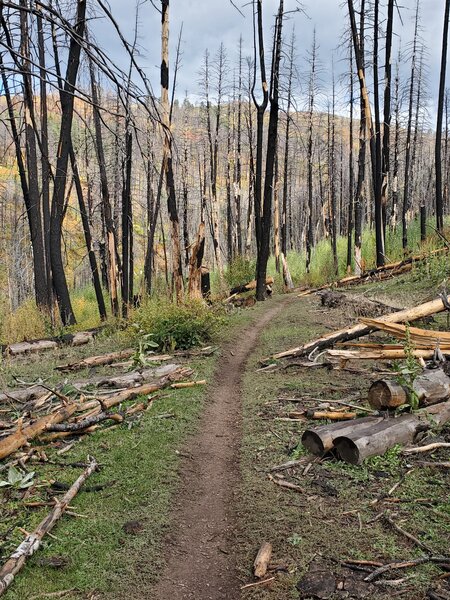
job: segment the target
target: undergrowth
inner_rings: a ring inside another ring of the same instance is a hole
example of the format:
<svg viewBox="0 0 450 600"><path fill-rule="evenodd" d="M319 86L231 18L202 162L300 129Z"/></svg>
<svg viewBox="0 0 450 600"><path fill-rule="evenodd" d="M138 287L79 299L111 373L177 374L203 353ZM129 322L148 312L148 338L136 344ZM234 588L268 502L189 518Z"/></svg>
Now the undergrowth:
<svg viewBox="0 0 450 600"><path fill-rule="evenodd" d="M200 301L192 301L183 304L177 305L166 300L147 300L141 307L134 312L132 327L139 337L150 336L152 341L159 350L171 351L178 349L186 349L209 342L217 331L223 320L222 312L219 308L209 307Z"/></svg>

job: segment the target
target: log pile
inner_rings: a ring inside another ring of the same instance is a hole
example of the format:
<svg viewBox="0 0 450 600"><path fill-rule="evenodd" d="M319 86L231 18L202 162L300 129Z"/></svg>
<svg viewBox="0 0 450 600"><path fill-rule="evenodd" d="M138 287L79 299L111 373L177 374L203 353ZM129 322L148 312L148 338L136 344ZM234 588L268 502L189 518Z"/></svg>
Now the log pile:
<svg viewBox="0 0 450 600"><path fill-rule="evenodd" d="M362 319L360 323L329 333L321 337L294 348L275 354L267 360L290 358L305 356L309 355L316 351L327 350L339 343L348 342L367 335L383 327L387 328L393 324L403 324L407 322L413 322L447 310L450 297L446 296L408 309L394 312L383 316L376 320ZM433 337L434 342L434 346L425 351L433 351L443 334L439 331L439 335ZM344 358L354 358L353 354L345 356L345 355L338 355ZM334 352L352 352L347 350ZM425 331L412 328L416 331ZM380 358L380 355L376 355L375 358ZM418 348L419 351L424 348ZM361 356L364 357L364 351Z"/></svg>
<svg viewBox="0 0 450 600"><path fill-rule="evenodd" d="M159 367L128 373L114 377L102 377L92 380L72 384L76 395L69 397L56 390L51 390L45 386L34 386L43 393L32 398L30 391L24 390L24 397L31 399L24 405L20 403L15 406L8 393L9 404L4 404L12 411L9 420L5 417L0 423L0 461L27 445L33 440L38 440L46 443L74 435L82 435L97 430L104 421L122 422L127 415L146 410L153 398L153 394L167 388L177 389L197 385L205 385L205 381L190 381L193 371L189 368L174 364L166 364ZM98 391L90 395L83 389L95 385ZM132 406L125 404L142 397L147 399ZM21 416L17 418L16 411L21 410Z"/></svg>
<svg viewBox="0 0 450 600"><path fill-rule="evenodd" d="M98 328L89 330L72 334L66 334L56 337L38 340L24 341L2 346L2 352L3 356L7 356L14 357L26 354L33 354L48 350L53 350L63 346L69 346L76 347L88 344L94 339L99 330Z"/></svg>
<svg viewBox="0 0 450 600"><path fill-rule="evenodd" d="M432 428L440 428L450 420L450 378L440 368L426 371L414 380L412 387L422 409L414 413L397 416L391 413L374 415L349 421L324 425L306 430L302 437L302 443L312 454L321 456L334 449L343 461L353 464L361 464L365 459L378 454L383 454L390 448L398 444L407 444L413 442L419 432ZM411 391L394 380L380 380L371 385L368 396L368 402L373 409L385 411L397 408L411 402Z"/></svg>

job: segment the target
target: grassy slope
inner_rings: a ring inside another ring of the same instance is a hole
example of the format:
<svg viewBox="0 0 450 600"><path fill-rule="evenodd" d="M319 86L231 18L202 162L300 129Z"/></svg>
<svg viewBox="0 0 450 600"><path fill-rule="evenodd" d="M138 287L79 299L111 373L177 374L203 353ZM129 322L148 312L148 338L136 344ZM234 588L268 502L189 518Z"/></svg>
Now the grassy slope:
<svg viewBox="0 0 450 600"><path fill-rule="evenodd" d="M251 567L256 551L263 540L271 541L274 547L273 561L287 563L291 574L281 576L270 590L263 586L246 591L242 598L255 600L275 597L279 600L299 598L294 586L316 556L331 570L339 570L339 562L346 558L362 558L372 560L402 559L420 554L409 542L385 526L381 520L371 523L376 514L390 507L384 504L374 506L370 503L378 494L387 492L415 462L401 458L395 450L382 457L371 459L362 467L353 467L333 462L314 464L306 476L301 468L286 474L289 480L304 488L303 494L283 490L268 480L268 472L272 466L303 456L301 449L294 450L300 440L305 424L275 420L299 406L276 400L280 396L301 397L308 394L314 397L342 399L355 392L365 396L370 382L362 375L303 369L282 370L272 373L255 373L258 360L276 351L295 346L326 330L340 325L338 313L320 314L316 297L294 302L270 324L249 364L244 383L244 436L242 444L242 484L238 511L239 531L237 562L242 582L252 581ZM450 529L450 506L447 493L450 475L435 470L415 468L395 494L410 502L392 505L396 521L438 551L447 554ZM422 599L424 590L438 571L433 567L426 566L413 570L412 590L404 596L411 600ZM414 504L414 498L432 498L429 505ZM442 451L435 457L448 460L449 452ZM390 591L383 594L380 589L379 598L390 598Z"/></svg>
<svg viewBox="0 0 450 600"><path fill-rule="evenodd" d="M93 454L102 466L101 472L92 476L87 485L106 484L104 489L95 493L81 492L73 503L74 511L85 516L80 518L65 516L53 531L58 539L46 538L42 549L32 559L5 596L6 600L22 600L36 595L73 588L77 591L65 597L71 600L97 591L102 597L123 597L136 577L145 577L149 584L160 572L163 558L161 554L162 537L169 523L171 496L177 484L178 451L182 450L184 439L196 429L203 404L207 396L207 388L194 388L168 392L134 422L107 432L98 432L81 440L70 452L59 457L46 449L47 457L66 463L86 460L88 454ZM9 380L13 371L18 372L25 378L35 375L39 363L41 375L56 379L52 369L55 364L72 358L76 354L88 354L85 349L65 350L63 359L60 353L51 353L47 356L3 365L4 379ZM10 502L0 506L1 523L0 534L9 529L11 516L16 524L30 531L49 510L45 508L24 510L18 503ZM232 314L218 342L235 337L245 324L249 323L266 309L262 304L253 309ZM54 467L38 464L33 467L39 480L52 479L69 483L76 479L80 469ZM198 379L211 379L219 356L188 361ZM94 353L118 348L124 340L106 337L95 342L95 346L88 349ZM42 557L63 556L69 559L68 566L57 570L40 564ZM1 550L4 556L23 539L23 535L15 528ZM142 521L142 531L137 536L124 533L123 524L131 520ZM158 419L158 414L171 413L176 416L172 419ZM89 373L76 373L76 379L84 379ZM40 500L38 491L31 499Z"/></svg>

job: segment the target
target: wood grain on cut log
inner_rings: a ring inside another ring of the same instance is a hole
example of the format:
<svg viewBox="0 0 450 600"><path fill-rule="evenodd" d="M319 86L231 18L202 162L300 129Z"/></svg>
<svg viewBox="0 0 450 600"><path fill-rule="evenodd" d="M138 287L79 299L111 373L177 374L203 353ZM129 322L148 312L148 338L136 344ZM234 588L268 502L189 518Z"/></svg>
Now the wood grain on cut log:
<svg viewBox="0 0 450 600"><path fill-rule="evenodd" d="M336 437L343 436L353 431L357 428L368 428L372 427L384 419L381 417L364 417L356 421L337 423L330 425L324 425L316 427L312 429L307 429L303 434L301 441L304 447L314 455L321 456L330 451L334 446L334 441Z"/></svg>
<svg viewBox="0 0 450 600"><path fill-rule="evenodd" d="M416 378L413 383L413 388L421 406L428 406L444 400L448 398L450 394L450 378L440 369L427 370L421 375ZM369 390L368 397L369 404L376 409L391 408L395 408L409 402L409 393L407 389L396 382L391 380L380 380L373 383Z"/></svg>
<svg viewBox="0 0 450 600"><path fill-rule="evenodd" d="M450 419L450 402L444 402L422 410L414 414L394 418L384 419L373 426L362 428L356 427L353 431L342 434L334 439L334 444L340 457L346 462L353 464L361 464L365 459L375 455L382 455L389 449L398 444L407 444L413 442L418 432L428 429L433 426L440 428Z"/></svg>
<svg viewBox="0 0 450 600"><path fill-rule="evenodd" d="M60 501L57 502L52 510L46 518L42 520L33 533L29 534L26 538L16 549L0 570L0 596L4 593L13 582L15 577L25 564L28 558L32 556L40 547L43 537L52 530L55 525L72 501L86 480L98 467L96 460L92 457L89 464L84 471L73 484Z"/></svg>
<svg viewBox="0 0 450 600"><path fill-rule="evenodd" d="M255 577L260 578L264 577L267 571L270 561L272 554L272 545L268 542L263 542L258 552L254 562L254 573Z"/></svg>
<svg viewBox="0 0 450 600"><path fill-rule="evenodd" d="M316 350L320 350L329 348L338 342L342 342L349 341L368 334L376 328L360 323L359 324L332 332L298 347L273 355L272 359L280 359L293 356L300 356L307 355ZM440 298L415 307L396 312L383 316L379 320L383 322L398 323L411 322L446 310L443 302Z"/></svg>

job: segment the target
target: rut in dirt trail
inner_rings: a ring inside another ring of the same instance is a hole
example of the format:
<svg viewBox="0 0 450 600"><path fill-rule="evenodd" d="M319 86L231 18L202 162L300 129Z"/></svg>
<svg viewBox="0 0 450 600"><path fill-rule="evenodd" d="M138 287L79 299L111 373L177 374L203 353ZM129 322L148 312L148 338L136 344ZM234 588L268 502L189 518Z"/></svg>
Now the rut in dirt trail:
<svg viewBox="0 0 450 600"><path fill-rule="evenodd" d="M182 483L176 496L170 536L166 544L166 568L157 586L148 589L138 597L156 600L236 600L240 597L239 584L235 571L233 546L231 542L233 529L232 519L234 499L239 479L239 448L241 436L241 381L245 366L261 332L271 319L284 307L286 297L270 308L253 324L241 331L237 341L224 346L213 381L208 391L208 399L201 421L198 433L188 442L186 452L193 458L183 461L181 472Z"/></svg>

